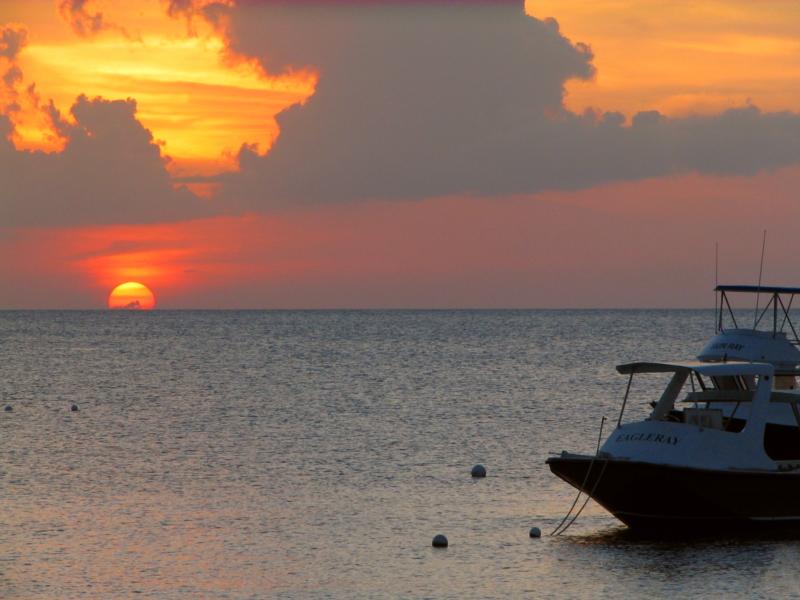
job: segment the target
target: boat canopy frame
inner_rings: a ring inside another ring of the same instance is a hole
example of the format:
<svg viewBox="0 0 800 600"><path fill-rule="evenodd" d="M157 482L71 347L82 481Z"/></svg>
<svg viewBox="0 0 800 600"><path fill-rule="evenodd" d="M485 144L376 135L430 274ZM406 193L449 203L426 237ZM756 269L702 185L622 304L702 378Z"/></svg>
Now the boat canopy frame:
<svg viewBox="0 0 800 600"><path fill-rule="evenodd" d="M771 363L742 361L710 362L695 361L677 362L652 362L643 361L621 364L616 367L617 372L625 375L655 373L671 373L682 372L689 373L693 372L710 377L719 376L750 375L757 376L765 375L774 375L774 367Z"/></svg>
<svg viewBox="0 0 800 600"><path fill-rule="evenodd" d="M725 330L723 314L727 311L735 329L739 328L733 309L728 298L728 293L741 293L756 294L756 306L752 330L756 330L771 308L772 314L772 338L776 337L778 333L783 333L787 324L792 332L793 337L787 336L787 340L795 346L800 346L800 337L791 319L790 314L795 296L800 294L800 288L794 287L771 286L735 285L717 285L715 291L718 295L718 301L715 306L717 314L716 323L716 333L721 333ZM763 293L771 298L759 314L758 308L758 297ZM778 323L781 319L780 327Z"/></svg>

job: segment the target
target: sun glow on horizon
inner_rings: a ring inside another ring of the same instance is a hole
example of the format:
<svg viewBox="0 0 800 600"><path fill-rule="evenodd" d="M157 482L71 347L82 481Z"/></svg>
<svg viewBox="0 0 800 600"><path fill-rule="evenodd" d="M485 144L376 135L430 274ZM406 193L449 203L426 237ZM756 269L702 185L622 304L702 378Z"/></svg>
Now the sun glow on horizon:
<svg viewBox="0 0 800 600"><path fill-rule="evenodd" d="M135 310L152 310L156 304L155 296L151 290L146 286L137 282L126 282L115 287L111 292L108 299L108 309Z"/></svg>

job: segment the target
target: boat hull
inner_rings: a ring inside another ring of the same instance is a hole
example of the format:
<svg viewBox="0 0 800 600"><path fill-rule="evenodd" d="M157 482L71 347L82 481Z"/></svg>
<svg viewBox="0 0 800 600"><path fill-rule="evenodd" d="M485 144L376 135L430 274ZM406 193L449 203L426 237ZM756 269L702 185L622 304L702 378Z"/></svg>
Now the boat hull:
<svg viewBox="0 0 800 600"><path fill-rule="evenodd" d="M577 489L581 489L630 528L638 530L682 530L707 531L736 527L750 529L800 529L800 472L770 472L700 469L616 459L599 458L593 461L591 456L564 455L548 459L547 463L553 473Z"/></svg>

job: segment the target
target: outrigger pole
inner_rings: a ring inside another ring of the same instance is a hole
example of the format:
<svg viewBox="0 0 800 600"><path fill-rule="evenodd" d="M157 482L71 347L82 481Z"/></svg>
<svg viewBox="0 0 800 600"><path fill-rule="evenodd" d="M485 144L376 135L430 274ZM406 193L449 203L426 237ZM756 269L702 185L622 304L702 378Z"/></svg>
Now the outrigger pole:
<svg viewBox="0 0 800 600"><path fill-rule="evenodd" d="M754 324L753 329L755 329L757 325L758 319L758 313L759 299L762 281L763 269L767 231L766 229L763 231L762 248L760 266L758 284L758 288L756 294L756 299L754 315Z"/></svg>

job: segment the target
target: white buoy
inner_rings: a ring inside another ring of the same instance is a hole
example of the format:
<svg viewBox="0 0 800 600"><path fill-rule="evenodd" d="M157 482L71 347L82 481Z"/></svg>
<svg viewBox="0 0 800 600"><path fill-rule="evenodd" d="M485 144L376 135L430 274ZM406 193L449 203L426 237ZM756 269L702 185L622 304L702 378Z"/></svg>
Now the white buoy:
<svg viewBox="0 0 800 600"><path fill-rule="evenodd" d="M472 468L471 473L472 478L481 478L486 477L487 472L485 467L481 464L477 464Z"/></svg>
<svg viewBox="0 0 800 600"><path fill-rule="evenodd" d="M533 527L530 529L529 536L532 538L540 538L541 536L541 530L537 527Z"/></svg>
<svg viewBox="0 0 800 600"><path fill-rule="evenodd" d="M448 541L447 537L441 534L439 534L434 537L432 542L432 546L438 548L444 548L448 547Z"/></svg>
<svg viewBox="0 0 800 600"><path fill-rule="evenodd" d="M13 411L13 407L10 405L6 405L4 409L6 413L7 412L11 412Z"/></svg>
<svg viewBox="0 0 800 600"><path fill-rule="evenodd" d="M78 412L79 409L77 405L76 404L72 404L71 407L71 412Z"/></svg>

